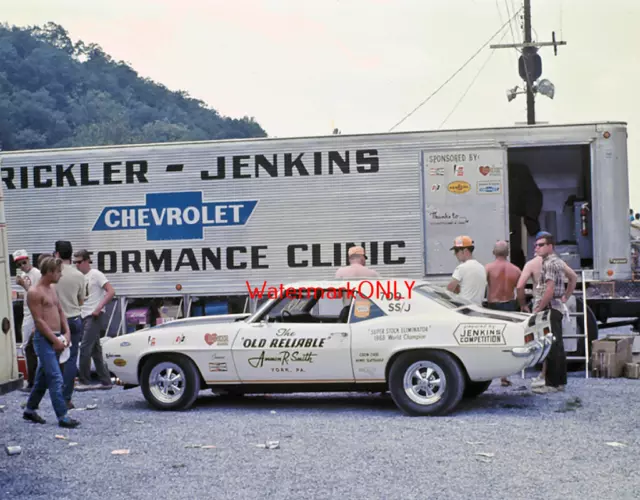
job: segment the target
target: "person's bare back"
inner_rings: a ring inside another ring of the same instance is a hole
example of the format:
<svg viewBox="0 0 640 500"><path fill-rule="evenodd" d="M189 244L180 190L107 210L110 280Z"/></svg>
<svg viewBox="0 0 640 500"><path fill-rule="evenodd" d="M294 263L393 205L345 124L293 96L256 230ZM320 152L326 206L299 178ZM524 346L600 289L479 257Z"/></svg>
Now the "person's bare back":
<svg viewBox="0 0 640 500"><path fill-rule="evenodd" d="M521 272L519 268L506 260L498 259L493 262L486 265L488 285L487 300L490 303L498 303L511 301L515 299L515 291Z"/></svg>

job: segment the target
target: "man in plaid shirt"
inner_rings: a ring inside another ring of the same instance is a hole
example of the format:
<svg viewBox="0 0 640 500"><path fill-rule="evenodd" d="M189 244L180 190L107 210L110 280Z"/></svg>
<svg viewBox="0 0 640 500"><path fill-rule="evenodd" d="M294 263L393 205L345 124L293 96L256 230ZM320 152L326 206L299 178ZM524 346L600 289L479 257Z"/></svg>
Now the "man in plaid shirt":
<svg viewBox="0 0 640 500"><path fill-rule="evenodd" d="M552 235L547 233L540 236L536 241L536 254L543 258L541 277L538 283L539 289L535 291L534 314L549 308L552 333L556 337L546 358L547 366L544 386L532 390L537 393L546 393L562 391L567 382L566 355L562 335L562 324L564 305L571 296L576 284L571 280L566 290L564 281L565 273L565 264L554 251L554 240Z"/></svg>

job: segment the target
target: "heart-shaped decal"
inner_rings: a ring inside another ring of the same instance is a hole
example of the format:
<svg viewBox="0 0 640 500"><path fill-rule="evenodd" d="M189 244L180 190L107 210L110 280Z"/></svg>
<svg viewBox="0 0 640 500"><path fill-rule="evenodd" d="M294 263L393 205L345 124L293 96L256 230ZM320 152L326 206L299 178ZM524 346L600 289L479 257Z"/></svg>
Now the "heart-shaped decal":
<svg viewBox="0 0 640 500"><path fill-rule="evenodd" d="M215 343L217 339L217 334L215 333L206 333L204 339L205 337L205 342L209 345L211 345Z"/></svg>
<svg viewBox="0 0 640 500"><path fill-rule="evenodd" d="M491 170L489 166L480 166L479 169L480 173L484 176L486 176L490 173L490 169Z"/></svg>

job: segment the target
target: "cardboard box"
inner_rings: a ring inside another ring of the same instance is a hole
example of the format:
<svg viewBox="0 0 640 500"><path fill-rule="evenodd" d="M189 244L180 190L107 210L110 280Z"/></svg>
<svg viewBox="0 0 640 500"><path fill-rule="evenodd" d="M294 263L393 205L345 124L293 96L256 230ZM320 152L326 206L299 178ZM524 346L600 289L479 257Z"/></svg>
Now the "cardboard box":
<svg viewBox="0 0 640 500"><path fill-rule="evenodd" d="M634 379L640 379L640 363L627 363L625 366L625 375L627 378Z"/></svg>
<svg viewBox="0 0 640 500"><path fill-rule="evenodd" d="M596 377L616 378L623 376L625 369L625 365L632 362L632 348L634 340L634 336L616 336L612 335L603 339L599 339L592 342L592 353L591 357L592 367L592 371Z"/></svg>

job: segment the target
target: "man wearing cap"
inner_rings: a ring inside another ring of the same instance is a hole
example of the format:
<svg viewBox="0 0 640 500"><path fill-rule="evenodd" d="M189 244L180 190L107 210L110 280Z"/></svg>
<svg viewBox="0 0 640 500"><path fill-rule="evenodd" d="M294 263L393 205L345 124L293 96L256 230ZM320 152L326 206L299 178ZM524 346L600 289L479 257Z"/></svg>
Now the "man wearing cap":
<svg viewBox="0 0 640 500"><path fill-rule="evenodd" d="M26 250L22 249L14 252L13 257L17 270L16 284L24 288L25 291L23 303L22 342L27 368L27 377L28 383L27 387L22 389L25 392L30 392L33 387L38 364L38 360L33 343L33 334L35 330L35 323L27 303L27 293L29 289L37 284L41 277L41 272L31 264L29 256Z"/></svg>
<svg viewBox="0 0 640 500"><path fill-rule="evenodd" d="M468 236L460 236L454 239L454 244L451 248L454 252L456 257L460 263L455 269L447 289L476 304L481 306L485 296L487 284L487 279L485 267L473 258L474 244L473 240Z"/></svg>
<svg viewBox="0 0 640 500"><path fill-rule="evenodd" d="M361 246L354 246L349 249L348 253L349 265L342 267L336 271L335 278L349 278L372 277L380 277L378 272L365 266L366 257L364 248Z"/></svg>
<svg viewBox="0 0 640 500"><path fill-rule="evenodd" d="M82 391L96 389L112 389L112 384L108 369L105 364L100 340L101 329L106 305L110 303L115 295L115 290L104 274L100 271L91 267L92 262L90 253L86 250L81 250L74 253L74 263L78 269L84 276L86 298L81 309L83 328L82 342L80 347L79 378L79 383L75 390ZM96 385L91 384L91 374L90 370L92 358L101 383Z"/></svg>
<svg viewBox="0 0 640 500"><path fill-rule="evenodd" d="M83 324L81 316L81 308L85 299L85 282L84 275L70 264L73 252L71 241L58 240L55 244L55 257L61 259L63 263L61 276L56 286L58 298L69 326L71 343L69 360L64 364L63 377L64 381L63 394L68 409L74 408L72 397L75 379L78 370L77 363L78 354L83 332Z"/></svg>

